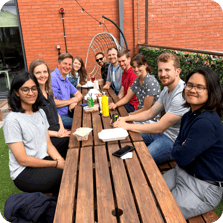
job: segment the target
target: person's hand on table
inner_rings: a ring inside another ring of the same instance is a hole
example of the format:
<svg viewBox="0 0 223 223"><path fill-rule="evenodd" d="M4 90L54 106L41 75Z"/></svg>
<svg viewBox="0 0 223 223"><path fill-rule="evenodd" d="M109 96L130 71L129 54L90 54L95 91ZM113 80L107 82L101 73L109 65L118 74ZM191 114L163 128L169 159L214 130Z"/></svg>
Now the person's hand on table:
<svg viewBox="0 0 223 223"><path fill-rule="evenodd" d="M117 106L115 103L111 103L109 106L109 110L110 109L114 110Z"/></svg>
<svg viewBox="0 0 223 223"><path fill-rule="evenodd" d="M72 108L73 110L74 108L77 104L76 102L69 105L69 110L71 113Z"/></svg>
<svg viewBox="0 0 223 223"><path fill-rule="evenodd" d="M75 87L81 87L82 85L80 83Z"/></svg>
<svg viewBox="0 0 223 223"><path fill-rule="evenodd" d="M105 84L103 87L103 89L107 89L108 90L110 88L108 84Z"/></svg>
<svg viewBox="0 0 223 223"><path fill-rule="evenodd" d="M126 130L127 130L128 122L127 124L124 117L119 117L117 121L113 123L113 127L116 128L122 128Z"/></svg>

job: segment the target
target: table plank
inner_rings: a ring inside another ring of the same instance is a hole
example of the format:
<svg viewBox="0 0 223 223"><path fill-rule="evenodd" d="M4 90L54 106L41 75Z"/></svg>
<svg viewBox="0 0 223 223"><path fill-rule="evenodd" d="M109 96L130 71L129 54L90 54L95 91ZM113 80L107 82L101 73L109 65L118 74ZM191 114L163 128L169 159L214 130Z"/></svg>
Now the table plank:
<svg viewBox="0 0 223 223"><path fill-rule="evenodd" d="M92 115L93 127L94 141L94 145L103 145L106 143L104 142L100 139L99 140L98 133L102 131L103 127L102 129L101 115L99 115L99 112L93 112Z"/></svg>
<svg viewBox="0 0 223 223"><path fill-rule="evenodd" d="M82 99L75 107L73 116L73 120L72 125L70 138L69 143L69 148L79 148L80 146L80 141L76 140L78 139L71 133L75 132L77 128L81 127L82 117L82 107L79 105L82 104Z"/></svg>
<svg viewBox="0 0 223 223"><path fill-rule="evenodd" d="M175 200L166 184L166 183L159 170L148 150L144 142L134 142L134 145L142 166L143 166L145 172L148 180L152 188L154 194L156 198L158 204L161 210L162 215L166 222L170 223L171 222L182 222L180 223L186 222L184 217L181 212Z"/></svg>
<svg viewBox="0 0 223 223"><path fill-rule="evenodd" d="M91 117L92 114L91 113L87 113L83 111L83 125L81 126L86 127L92 128L92 124ZM88 140L84 141L82 141L82 146L92 146L93 144L93 140L92 131L89 133Z"/></svg>
<svg viewBox="0 0 223 223"><path fill-rule="evenodd" d="M57 202L56 210L54 219L54 223L73 223L74 215L73 217L74 209L74 205L76 188L77 178L77 169L78 163L79 149L69 149L67 153L67 155L61 183L60 188L59 194Z"/></svg>
<svg viewBox="0 0 223 223"><path fill-rule="evenodd" d="M103 223L107 222L112 223L117 223L117 221L116 217L112 215L112 210L114 210L115 206L113 194L111 180L109 170L107 157L106 150L105 146L95 146L95 162L96 182L97 203L98 223Z"/></svg>
<svg viewBox="0 0 223 223"><path fill-rule="evenodd" d="M119 149L119 146L116 144L111 144L113 145L109 145L108 151L111 164L111 169L114 186L117 202L117 207L123 211L123 213L120 217L120 222L123 223L138 223L140 222L138 216L136 207L132 194L125 168L123 160L119 158L112 155L112 153Z"/></svg>
<svg viewBox="0 0 223 223"><path fill-rule="evenodd" d="M153 222L154 223L162 223L163 221L161 216L157 208L156 203L151 192L151 190L148 184L136 154L135 150L132 151L133 155L133 159L127 159L125 160L131 182L140 214L143 223ZM128 143L121 143L122 148L123 147L127 145L132 146L132 144Z"/></svg>
<svg viewBox="0 0 223 223"><path fill-rule="evenodd" d="M93 173L92 152L92 147L82 147L80 151L80 157L79 174L78 183L77 200L76 219L75 223L93 223L94 221L94 196L93 187Z"/></svg>

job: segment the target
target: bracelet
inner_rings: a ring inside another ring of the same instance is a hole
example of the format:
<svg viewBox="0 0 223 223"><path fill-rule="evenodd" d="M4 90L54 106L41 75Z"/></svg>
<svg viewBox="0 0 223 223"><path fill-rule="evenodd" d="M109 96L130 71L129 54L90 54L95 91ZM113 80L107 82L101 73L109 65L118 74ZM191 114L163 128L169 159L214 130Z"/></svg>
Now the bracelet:
<svg viewBox="0 0 223 223"><path fill-rule="evenodd" d="M55 161L57 162L55 168L57 168L58 162L58 160Z"/></svg>
<svg viewBox="0 0 223 223"><path fill-rule="evenodd" d="M62 156L58 157L54 160L57 161L61 158L63 157L60 157Z"/></svg>

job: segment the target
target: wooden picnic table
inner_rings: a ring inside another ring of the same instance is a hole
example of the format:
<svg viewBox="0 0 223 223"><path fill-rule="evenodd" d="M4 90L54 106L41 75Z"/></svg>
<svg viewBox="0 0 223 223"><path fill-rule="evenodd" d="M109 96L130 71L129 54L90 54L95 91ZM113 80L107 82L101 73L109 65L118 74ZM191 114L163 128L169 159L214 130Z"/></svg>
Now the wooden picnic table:
<svg viewBox="0 0 223 223"><path fill-rule="evenodd" d="M150 154L140 134L129 131L129 135L125 140L108 142L105 143L98 138L98 133L103 129L113 128L110 125L110 118L102 117L99 112L85 113L80 105L84 100L75 107L72 128L72 133L79 127L92 127L93 131L91 132L87 141L78 142L75 136L71 136L58 198L56 210L54 219L54 223L96 223L131 223L176 222L186 222L181 212L164 180L156 164ZM134 146L133 154L133 158L124 160L112 155L113 152L125 146L126 145ZM109 98L109 102L115 102L119 100L112 90L105 90L106 94ZM110 114L117 113L121 116L129 115L122 105ZM83 96L87 93L87 89L82 89Z"/></svg>

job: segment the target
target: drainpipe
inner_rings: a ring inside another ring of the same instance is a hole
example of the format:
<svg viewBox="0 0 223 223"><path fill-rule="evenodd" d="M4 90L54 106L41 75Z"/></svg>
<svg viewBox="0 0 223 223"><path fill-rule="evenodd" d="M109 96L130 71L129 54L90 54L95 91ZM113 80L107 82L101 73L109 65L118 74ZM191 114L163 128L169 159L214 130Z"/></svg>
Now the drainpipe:
<svg viewBox="0 0 223 223"><path fill-rule="evenodd" d="M145 0L145 44L148 44L148 0Z"/></svg>
<svg viewBox="0 0 223 223"><path fill-rule="evenodd" d="M119 26L123 33L124 35L124 25L123 16L124 18L123 13L123 0L119 0ZM124 48L124 40L122 35L120 32L120 45L123 50Z"/></svg>

